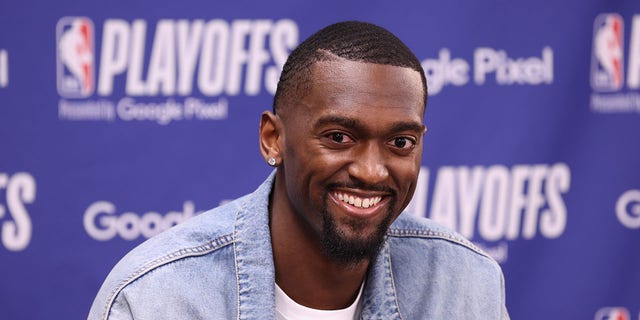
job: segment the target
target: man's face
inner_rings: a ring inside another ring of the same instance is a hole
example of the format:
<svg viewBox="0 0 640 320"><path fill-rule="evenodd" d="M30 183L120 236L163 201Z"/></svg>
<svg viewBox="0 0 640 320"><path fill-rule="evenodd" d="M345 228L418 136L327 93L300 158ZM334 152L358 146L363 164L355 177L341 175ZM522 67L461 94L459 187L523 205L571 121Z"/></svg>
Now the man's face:
<svg viewBox="0 0 640 320"><path fill-rule="evenodd" d="M338 59L314 64L309 94L286 107L282 117L284 132L281 173L284 177L289 206L304 227L318 238L329 257L342 263L354 263L374 256L382 242L388 227L408 204L414 192L422 153L422 139L425 129L422 121L424 105L420 74L413 69Z"/></svg>

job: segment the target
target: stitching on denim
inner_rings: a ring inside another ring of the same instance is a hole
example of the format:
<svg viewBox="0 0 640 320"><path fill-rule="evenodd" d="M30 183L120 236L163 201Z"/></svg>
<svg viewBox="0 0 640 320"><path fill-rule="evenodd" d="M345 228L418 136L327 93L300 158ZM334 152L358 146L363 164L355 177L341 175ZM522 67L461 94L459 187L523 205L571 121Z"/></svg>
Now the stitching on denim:
<svg viewBox="0 0 640 320"><path fill-rule="evenodd" d="M388 236L397 237L417 237L435 239L441 239L449 241L464 246L481 255L488 257L488 255L482 250L466 239L457 236L451 233L442 231L438 231L430 229L394 229L390 228L387 233Z"/></svg>
<svg viewBox="0 0 640 320"><path fill-rule="evenodd" d="M240 319L240 278L238 265L237 250L236 243L234 240L233 246L235 274L236 278L237 292L238 292L237 299L237 319ZM246 208L247 202L243 200L242 206L239 206L239 210L236 211L236 216L234 220L233 237L237 240L236 233L237 225L238 221L238 217L241 212L244 212L248 209Z"/></svg>
<svg viewBox="0 0 640 320"><path fill-rule="evenodd" d="M160 257L145 264L119 283L109 296L103 312L103 319L107 320L110 309L111 309L117 295L128 285L150 271L163 265L183 258L203 255L207 254L234 242L232 235L228 234L217 238L207 243L197 246L188 248L184 248Z"/></svg>
<svg viewBox="0 0 640 320"><path fill-rule="evenodd" d="M393 290L394 300L400 320L403 320L403 318L398 301L397 292L394 279L391 258L390 249L389 247L387 248L388 254L386 255L388 265L391 283L392 288Z"/></svg>

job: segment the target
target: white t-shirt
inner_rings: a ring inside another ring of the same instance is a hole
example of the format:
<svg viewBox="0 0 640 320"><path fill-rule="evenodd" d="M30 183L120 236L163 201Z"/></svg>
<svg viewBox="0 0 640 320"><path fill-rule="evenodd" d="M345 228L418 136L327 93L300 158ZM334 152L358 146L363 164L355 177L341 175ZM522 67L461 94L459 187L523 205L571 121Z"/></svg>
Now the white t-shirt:
<svg viewBox="0 0 640 320"><path fill-rule="evenodd" d="M334 310L319 310L306 307L297 303L293 300L276 284L275 289L276 320L316 320L320 319L327 320L353 320L360 311L362 297L363 285L361 285L358 295L353 303L348 307L344 309Z"/></svg>

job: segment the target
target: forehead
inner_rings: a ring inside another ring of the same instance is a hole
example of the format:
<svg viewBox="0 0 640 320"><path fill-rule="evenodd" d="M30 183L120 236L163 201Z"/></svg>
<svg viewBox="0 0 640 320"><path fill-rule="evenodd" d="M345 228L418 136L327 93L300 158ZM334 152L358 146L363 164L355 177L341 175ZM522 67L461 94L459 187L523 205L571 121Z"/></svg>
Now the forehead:
<svg viewBox="0 0 640 320"><path fill-rule="evenodd" d="M312 67L311 77L309 89L301 100L301 106L296 110L308 116L323 114L336 114L362 118L366 118L374 116L384 116L394 120L421 122L424 110L423 97L424 93L420 73L409 68L346 60L340 57L333 60L316 62Z"/></svg>

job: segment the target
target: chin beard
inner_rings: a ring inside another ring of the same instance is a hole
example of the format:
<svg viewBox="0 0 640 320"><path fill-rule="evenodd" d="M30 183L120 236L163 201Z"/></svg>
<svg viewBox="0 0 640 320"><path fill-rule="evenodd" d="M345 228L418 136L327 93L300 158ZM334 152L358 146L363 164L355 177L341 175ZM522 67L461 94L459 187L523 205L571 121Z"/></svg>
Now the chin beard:
<svg viewBox="0 0 640 320"><path fill-rule="evenodd" d="M392 222L392 216L391 211L387 214L381 224L377 226L375 232L365 238L348 238L342 230L338 229L335 220L330 216L325 207L322 212L323 226L321 241L322 248L327 256L334 261L344 265L354 265L366 260L371 262L376 256L385 240L386 234L389 227ZM357 221L354 221L345 226L355 231L362 229L365 226Z"/></svg>

